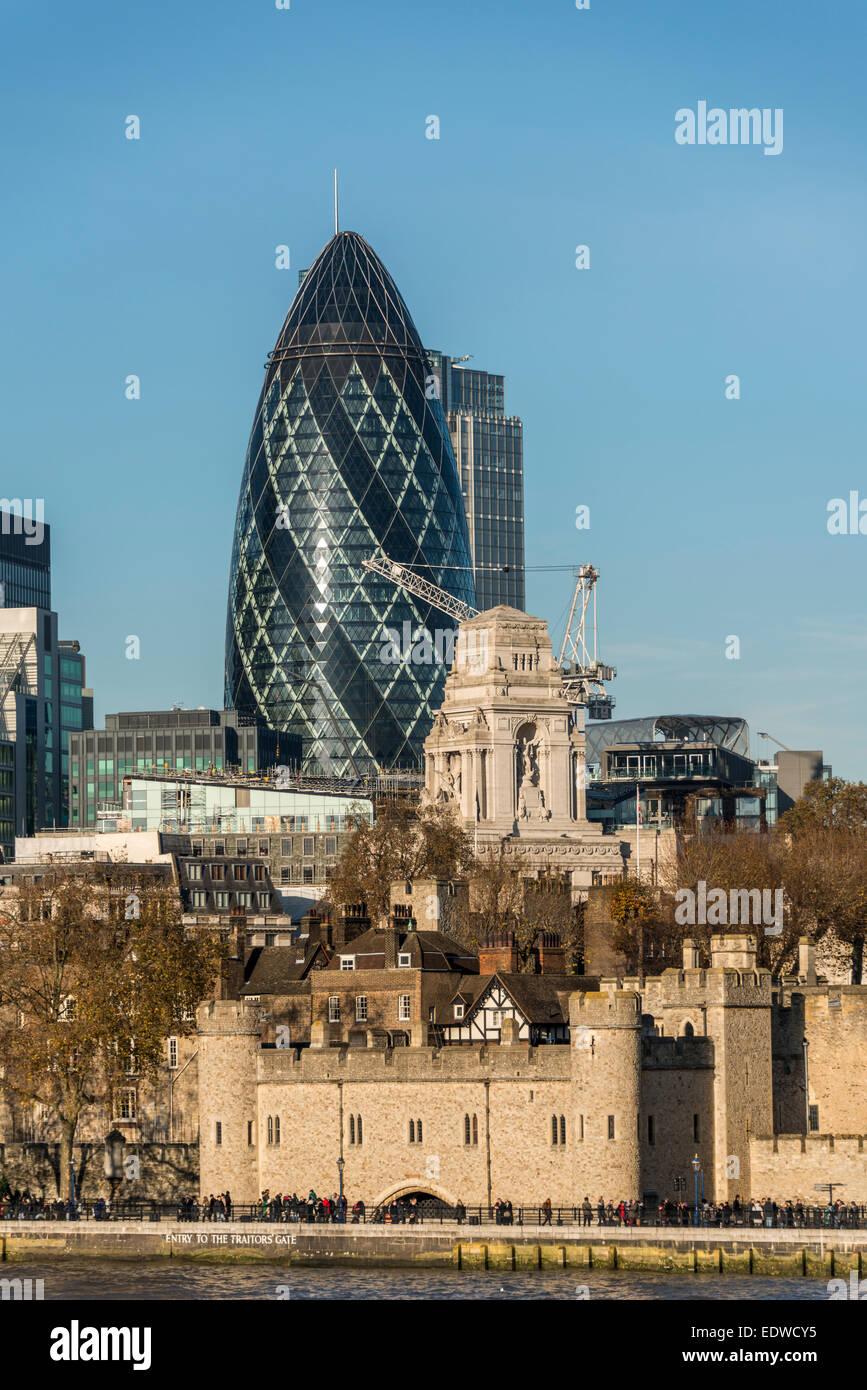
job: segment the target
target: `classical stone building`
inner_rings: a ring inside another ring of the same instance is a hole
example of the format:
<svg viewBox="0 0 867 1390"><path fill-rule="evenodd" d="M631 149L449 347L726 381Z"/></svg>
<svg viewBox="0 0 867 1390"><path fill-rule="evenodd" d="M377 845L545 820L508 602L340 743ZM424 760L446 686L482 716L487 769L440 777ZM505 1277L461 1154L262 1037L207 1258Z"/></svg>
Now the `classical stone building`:
<svg viewBox="0 0 867 1390"><path fill-rule="evenodd" d="M622 875L624 856L620 842L586 819L584 709L568 704L545 621L502 605L461 624L455 658L445 684L444 698L425 744L425 795L429 801L453 803L466 828L473 832L479 854L499 853L526 873L569 872L577 898L588 887Z"/></svg>

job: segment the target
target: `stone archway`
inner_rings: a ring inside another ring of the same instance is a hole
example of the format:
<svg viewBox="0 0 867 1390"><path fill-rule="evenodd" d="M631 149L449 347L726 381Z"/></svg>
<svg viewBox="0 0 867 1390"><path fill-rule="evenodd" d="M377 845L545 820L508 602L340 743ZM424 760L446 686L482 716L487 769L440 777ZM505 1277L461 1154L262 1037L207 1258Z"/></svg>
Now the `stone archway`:
<svg viewBox="0 0 867 1390"><path fill-rule="evenodd" d="M413 1178L407 1178L379 1193L372 1205L375 1210L392 1202L408 1196L428 1197L436 1201L440 1201L451 1207L456 1205L457 1199L455 1195L445 1189L440 1185L422 1177L418 1176Z"/></svg>

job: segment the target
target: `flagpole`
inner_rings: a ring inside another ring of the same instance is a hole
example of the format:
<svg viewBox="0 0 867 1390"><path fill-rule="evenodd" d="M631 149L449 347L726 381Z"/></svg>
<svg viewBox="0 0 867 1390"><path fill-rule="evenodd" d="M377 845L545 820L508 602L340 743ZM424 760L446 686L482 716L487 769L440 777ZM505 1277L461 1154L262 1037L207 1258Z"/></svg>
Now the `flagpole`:
<svg viewBox="0 0 867 1390"><path fill-rule="evenodd" d="M636 837L637 859L637 879L640 884L641 867L640 854L640 783L636 783Z"/></svg>

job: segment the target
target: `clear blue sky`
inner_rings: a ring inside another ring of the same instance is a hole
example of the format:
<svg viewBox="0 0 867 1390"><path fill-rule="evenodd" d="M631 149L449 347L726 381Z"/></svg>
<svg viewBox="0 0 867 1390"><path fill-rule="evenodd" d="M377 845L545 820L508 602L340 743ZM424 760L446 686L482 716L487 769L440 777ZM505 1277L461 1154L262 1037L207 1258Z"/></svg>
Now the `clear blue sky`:
<svg viewBox="0 0 867 1390"><path fill-rule="evenodd" d="M265 360L305 267L332 233L331 168L341 168L341 223L368 238L398 282L425 342L506 374L506 408L525 419L527 565L592 561L599 569L602 655L618 667L617 715L696 711L740 715L769 732L793 747L820 746L842 776L867 777L864 736L866 536L828 536L827 500L867 488L865 453L865 13L863 5L737 0L724 6L601 0L578 12L572 0L443 0L432 6L401 0L293 0L287 12L267 0L3 6L3 178L2 493L45 498L54 551L54 599L64 636L82 641L99 717L108 710L222 703L224 631L229 555L242 462ZM674 111L702 100L711 106L784 108L784 150L676 145ZM527 606L559 627L569 597L569 574L529 573ZM274 268L277 244L291 246L292 270ZM575 507L591 506L590 532L574 529ZM590 271L575 270L576 244L590 244ZM124 379L141 376L141 401L125 400ZM124 637L141 637L141 660L125 659ZM741 376L741 400L724 399L729 373ZM141 140L123 138L127 115L140 116ZM425 117L440 116L441 140L425 139ZM725 638L740 637L741 660L725 659Z"/></svg>

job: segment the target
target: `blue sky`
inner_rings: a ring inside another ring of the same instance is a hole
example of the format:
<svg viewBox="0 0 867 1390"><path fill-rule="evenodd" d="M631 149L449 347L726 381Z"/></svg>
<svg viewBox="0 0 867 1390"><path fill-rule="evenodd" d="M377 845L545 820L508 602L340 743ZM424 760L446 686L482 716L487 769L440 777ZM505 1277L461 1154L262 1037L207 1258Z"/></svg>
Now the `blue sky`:
<svg viewBox="0 0 867 1390"><path fill-rule="evenodd" d="M332 233L331 169L340 166L342 226L362 232L394 275L425 341L506 376L506 408L525 420L527 566L593 562L599 569L602 655L618 667L617 715L699 711L746 716L754 732L764 728L792 747L821 747L840 775L867 778L863 728L867 536L829 536L827 501L867 487L865 459L865 24L863 6L735 1L724 7L592 0L587 12L567 0L444 0L430 6L399 0L295 0L282 12L270 0L4 5L2 254L5 268L0 410L4 496L44 497L54 550L54 599L64 636L82 641L98 711L220 703L229 556L241 468L264 363L298 283L296 278ZM677 145L675 110L718 105L784 109L784 152L771 158L758 147ZM571 592L569 573L529 572L527 604L559 632ZM575 270L575 245L590 245L590 270ZM292 269L276 270L274 248L290 245ZM577 505L591 506L590 531L574 529ZM127 115L141 118L141 140L123 138ZM141 400L125 400L124 379L140 376ZM141 660L126 660L124 638L141 637ZM725 378L740 376L741 399L725 400ZM440 140L425 139L427 115L440 116ZM727 636L740 637L740 660L725 659Z"/></svg>

